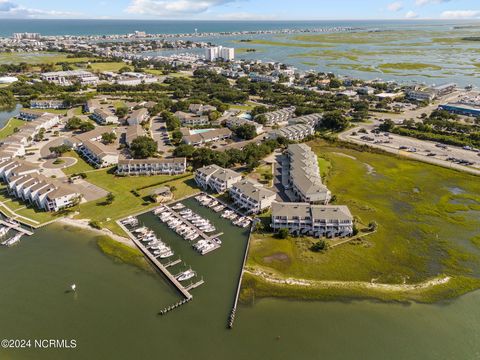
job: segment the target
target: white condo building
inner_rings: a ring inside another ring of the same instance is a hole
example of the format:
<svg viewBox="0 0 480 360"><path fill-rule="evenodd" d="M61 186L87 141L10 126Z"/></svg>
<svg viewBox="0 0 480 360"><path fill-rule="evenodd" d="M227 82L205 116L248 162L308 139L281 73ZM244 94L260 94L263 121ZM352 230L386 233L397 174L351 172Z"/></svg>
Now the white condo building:
<svg viewBox="0 0 480 360"><path fill-rule="evenodd" d="M218 193L223 193L232 187L236 183L242 180L242 175L232 170L225 169L217 165L212 164L198 169L195 174L195 180L198 186L206 190L210 189Z"/></svg>
<svg viewBox="0 0 480 360"><path fill-rule="evenodd" d="M223 60L224 61L230 61L234 60L235 56L235 50L234 48L230 48L220 46L216 47L206 48L206 56L207 60L213 62L219 59Z"/></svg>
<svg viewBox="0 0 480 360"><path fill-rule="evenodd" d="M276 200L276 193L263 187L262 185L251 180L246 179L236 183L230 188L229 193L236 206L242 209L244 209L247 214L257 214L271 207L271 204Z"/></svg>

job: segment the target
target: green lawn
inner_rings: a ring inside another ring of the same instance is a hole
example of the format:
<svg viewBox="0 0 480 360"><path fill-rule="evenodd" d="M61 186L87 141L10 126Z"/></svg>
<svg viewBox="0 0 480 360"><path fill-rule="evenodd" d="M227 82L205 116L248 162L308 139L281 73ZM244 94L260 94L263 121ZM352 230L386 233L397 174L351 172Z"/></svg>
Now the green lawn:
<svg viewBox="0 0 480 360"><path fill-rule="evenodd" d="M99 71L106 71L117 72L122 68L128 65L122 62L106 62L104 63L91 63L90 65L92 70Z"/></svg>
<svg viewBox="0 0 480 360"><path fill-rule="evenodd" d="M66 54L51 52L39 52L35 53L0 53L0 64L15 64L24 62L26 63L35 65L36 64L52 63L65 62L73 63L80 62L85 62L95 60L91 58L68 58Z"/></svg>
<svg viewBox="0 0 480 360"><path fill-rule="evenodd" d="M316 280L357 281L396 284L421 282L443 274L451 276L455 279L441 291L410 297L416 300L432 301L466 292L480 286L480 248L473 239L478 235L478 220L480 213L480 182L477 177L435 166L387 155L334 147L321 142L312 142L312 147L317 154L327 157L332 166L326 178L326 184L337 198L336 204L347 204L360 225L365 225L372 221L377 221L378 231L355 244L346 244L322 253L314 253L309 250L313 240L306 238L291 238L287 240L279 240L270 235L254 235L248 261L248 267L262 269L288 277ZM341 297L365 297L364 293L343 291ZM265 284L261 284L262 292L255 295L265 295ZM295 295L282 288L282 293L287 296ZM404 294L396 294L398 300L405 300ZM378 294L369 294L379 298Z"/></svg>
<svg viewBox="0 0 480 360"><path fill-rule="evenodd" d="M70 151L62 156L67 157L71 157L77 159L77 163L74 165L70 167L61 170L68 176L69 175L82 173L87 172L94 170L96 169L90 165L84 160L74 151Z"/></svg>
<svg viewBox="0 0 480 360"><path fill-rule="evenodd" d="M272 174L272 165L270 164L265 164L256 168L250 175L250 177L257 181L269 187L273 186L273 179L269 179L269 178Z"/></svg>
<svg viewBox="0 0 480 360"><path fill-rule="evenodd" d="M7 123L0 131L0 139L4 139L14 133L14 128L19 128L25 125L25 121L19 119L13 118L7 122Z"/></svg>
<svg viewBox="0 0 480 360"><path fill-rule="evenodd" d="M175 186L174 196L178 199L195 193L199 191L194 185L193 177L184 175L172 176L165 175L159 176L131 177L116 177L108 172L111 170L99 170L101 171L88 172L86 180L114 194L115 198L114 202L110 205L103 205L104 199L94 201L80 205L78 218L86 218L98 221L105 227L117 233L122 233L121 229L116 225L114 221L132 214L140 212L158 206L148 200L148 193L151 188L162 186ZM140 196L136 196L131 190L139 189Z"/></svg>

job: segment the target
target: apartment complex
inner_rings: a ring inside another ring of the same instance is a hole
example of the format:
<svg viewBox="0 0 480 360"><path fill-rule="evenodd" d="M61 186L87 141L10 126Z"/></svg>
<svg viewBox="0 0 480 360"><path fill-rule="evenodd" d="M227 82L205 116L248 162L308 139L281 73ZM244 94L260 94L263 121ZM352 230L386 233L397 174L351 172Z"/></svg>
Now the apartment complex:
<svg viewBox="0 0 480 360"><path fill-rule="evenodd" d="M128 125L132 126L133 125L139 125L149 119L149 114L147 109L145 108L142 108L135 110L128 116L127 121Z"/></svg>
<svg viewBox="0 0 480 360"><path fill-rule="evenodd" d="M190 134L183 137L183 142L186 144L196 146L208 143L227 139L231 138L232 134L231 130L224 128L220 128L218 129L214 129L199 133Z"/></svg>
<svg viewBox="0 0 480 360"><path fill-rule="evenodd" d="M192 127L209 125L210 123L208 116L200 116L195 114L183 112L182 111L178 111L173 115L176 117L180 120L182 126Z"/></svg>
<svg viewBox="0 0 480 360"><path fill-rule="evenodd" d="M119 153L112 145L108 146L100 142L104 133L115 132L111 127L99 127L89 132L77 135L66 142L73 147L88 163L97 168L101 168L111 166L117 164L119 160Z"/></svg>
<svg viewBox="0 0 480 360"><path fill-rule="evenodd" d="M232 187L236 183L242 179L242 175L232 170L222 168L218 166L213 164L201 168L196 171L195 176L195 180L198 186L206 190L210 189L218 193L223 193Z"/></svg>
<svg viewBox="0 0 480 360"><path fill-rule="evenodd" d="M31 100L30 103L30 108L33 109L66 109L67 107L64 101L60 100L53 100L49 99L51 100Z"/></svg>
<svg viewBox="0 0 480 360"><path fill-rule="evenodd" d="M308 235L316 237L343 237L353 235L353 217L347 206L319 205L313 205L306 203L287 203L273 202L272 207L272 227L275 232L281 229L288 229L291 234L298 235Z"/></svg>
<svg viewBox="0 0 480 360"><path fill-rule="evenodd" d="M95 85L99 82L99 78L95 75L90 72L82 70L69 70L67 71L62 71L42 73L41 76L42 80L54 83L63 86L68 86L72 85L77 82L83 85Z"/></svg>
<svg viewBox="0 0 480 360"><path fill-rule="evenodd" d="M294 116L296 108L294 107L289 107L291 108L286 108L271 112L270 112L263 114L266 118L266 126L269 126L285 124L289 121L288 120Z"/></svg>
<svg viewBox="0 0 480 360"><path fill-rule="evenodd" d="M28 204L32 204L38 208L47 211L58 211L76 204L80 200L81 196L73 187L44 176L39 173L39 169L35 164L24 161L11 159L9 160L4 160L0 162L0 177L7 185L8 193L13 196Z"/></svg>
<svg viewBox="0 0 480 360"><path fill-rule="evenodd" d="M230 129L232 130L239 126L248 125L254 126L257 134L260 134L264 132L263 125L260 124L256 122L246 119L238 117L231 117L226 120L226 126Z"/></svg>
<svg viewBox="0 0 480 360"><path fill-rule="evenodd" d="M130 147L131 143L137 138L142 136L146 136L146 132L145 131L141 125L133 125L128 127L126 132L125 135L125 141L126 145Z"/></svg>
<svg viewBox="0 0 480 360"><path fill-rule="evenodd" d="M176 175L185 173L187 167L186 158L169 158L167 159L135 159L121 160L118 162L116 174L120 176L159 175Z"/></svg>
<svg viewBox="0 0 480 360"><path fill-rule="evenodd" d="M97 123L101 125L112 124L118 124L119 120L117 116L113 114L110 110L101 108L96 108L93 113L92 115L92 119L96 121Z"/></svg>
<svg viewBox="0 0 480 360"><path fill-rule="evenodd" d="M230 61L234 60L235 56L235 50L234 48L230 48L220 46L216 47L206 48L206 58L208 61L212 61L212 62L217 60Z"/></svg>
<svg viewBox="0 0 480 360"><path fill-rule="evenodd" d="M319 169L317 156L307 144L293 144L288 146L287 155L287 160L282 165L282 172L286 174L287 184L286 188L290 189L297 200L303 202L314 204L328 204L331 198L331 193L328 189L322 182Z"/></svg>
<svg viewBox="0 0 480 360"><path fill-rule="evenodd" d="M262 212L271 207L272 203L276 200L276 193L264 188L262 185L251 180L245 179L236 183L229 189L229 193L236 206L242 209L244 209L247 214L257 214Z"/></svg>
<svg viewBox="0 0 480 360"><path fill-rule="evenodd" d="M314 135L315 132L314 127L308 124L299 124L295 125L289 125L276 130L271 131L268 135L268 139L276 139L280 137L286 138L291 141L301 141L307 137Z"/></svg>

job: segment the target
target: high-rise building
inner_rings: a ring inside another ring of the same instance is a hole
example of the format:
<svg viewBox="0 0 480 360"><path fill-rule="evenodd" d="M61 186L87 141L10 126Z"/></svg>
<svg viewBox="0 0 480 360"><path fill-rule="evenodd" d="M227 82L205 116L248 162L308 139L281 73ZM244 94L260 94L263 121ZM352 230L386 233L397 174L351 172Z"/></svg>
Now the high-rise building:
<svg viewBox="0 0 480 360"><path fill-rule="evenodd" d="M234 60L235 54L235 49L233 48L228 48L220 46L216 47L208 48L206 50L206 57L208 61L215 61L219 59L226 61L230 61Z"/></svg>

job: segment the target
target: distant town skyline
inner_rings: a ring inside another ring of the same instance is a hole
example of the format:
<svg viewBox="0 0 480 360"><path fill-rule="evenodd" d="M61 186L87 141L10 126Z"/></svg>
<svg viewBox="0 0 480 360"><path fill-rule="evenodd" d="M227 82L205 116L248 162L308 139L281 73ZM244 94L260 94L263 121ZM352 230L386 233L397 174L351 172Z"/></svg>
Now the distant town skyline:
<svg viewBox="0 0 480 360"><path fill-rule="evenodd" d="M367 20L382 19L463 19L480 20L480 6L478 0L375 0L371 1L345 0L334 1L312 0L298 0L294 2L267 0L103 0L86 0L79 2L69 2L57 0L44 0L40 3L36 0L0 0L0 19L29 19L33 18L60 19L70 18L79 19L144 19L225 20L346 20L363 19Z"/></svg>

